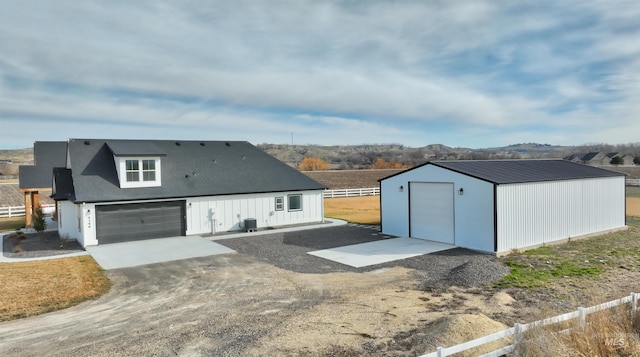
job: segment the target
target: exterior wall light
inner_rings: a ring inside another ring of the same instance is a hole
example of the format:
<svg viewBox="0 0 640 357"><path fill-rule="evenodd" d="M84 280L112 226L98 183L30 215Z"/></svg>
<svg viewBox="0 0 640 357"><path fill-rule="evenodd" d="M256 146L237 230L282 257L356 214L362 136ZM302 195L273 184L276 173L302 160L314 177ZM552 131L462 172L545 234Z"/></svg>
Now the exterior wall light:
<svg viewBox="0 0 640 357"><path fill-rule="evenodd" d="M461 195L465 194L464 193L464 189L462 188L461 188L458 190L458 194Z"/></svg>
<svg viewBox="0 0 640 357"><path fill-rule="evenodd" d="M402 184L400 187L399 185L398 192L403 192L404 187L403 186Z"/></svg>

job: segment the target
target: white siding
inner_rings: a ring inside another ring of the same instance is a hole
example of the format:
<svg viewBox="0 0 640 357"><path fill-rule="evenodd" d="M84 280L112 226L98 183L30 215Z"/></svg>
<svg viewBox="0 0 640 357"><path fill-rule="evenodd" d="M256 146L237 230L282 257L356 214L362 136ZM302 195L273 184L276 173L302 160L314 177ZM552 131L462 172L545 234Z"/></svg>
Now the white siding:
<svg viewBox="0 0 640 357"><path fill-rule="evenodd" d="M625 187L624 176L607 178L541 182L501 185L497 186L498 247L497 252L508 252L514 249L519 249L623 227L625 226Z"/></svg>
<svg viewBox="0 0 640 357"><path fill-rule="evenodd" d="M188 198L186 210L187 220L186 231L187 235L239 230L244 228L244 220L250 218L256 219L257 227L261 228L323 221L324 212L322 190L314 191L295 191L287 192L205 197ZM293 194L302 194L302 210L296 211L289 211L287 206L288 202L287 196ZM285 209L281 211L275 211L275 197L284 197Z"/></svg>
<svg viewBox="0 0 640 357"><path fill-rule="evenodd" d="M70 201L58 201L58 232L60 236L68 235L70 239L76 239L80 245L84 247L93 245L97 245L97 241L95 237L95 204L75 204Z"/></svg>
<svg viewBox="0 0 640 357"><path fill-rule="evenodd" d="M69 239L76 239L82 246L83 242L82 237L78 229L77 212L76 205L69 201L57 201L58 209L58 230L60 237L68 235Z"/></svg>
<svg viewBox="0 0 640 357"><path fill-rule="evenodd" d="M454 189L455 239L454 244L472 249L490 252L494 252L494 229L493 184L432 165L426 165L405 172L381 181L381 201L382 229L383 233L404 237L409 237L409 203L408 199L409 189L409 182L430 182L453 183ZM463 195L457 194L461 187L464 191ZM403 186L403 191L399 192L399 186Z"/></svg>

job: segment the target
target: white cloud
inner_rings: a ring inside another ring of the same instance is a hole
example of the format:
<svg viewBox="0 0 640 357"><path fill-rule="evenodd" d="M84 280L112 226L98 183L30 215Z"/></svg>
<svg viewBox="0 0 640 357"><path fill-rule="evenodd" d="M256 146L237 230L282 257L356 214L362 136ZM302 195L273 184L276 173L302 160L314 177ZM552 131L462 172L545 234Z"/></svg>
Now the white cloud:
<svg viewBox="0 0 640 357"><path fill-rule="evenodd" d="M637 134L640 56L640 10L630 1L511 2L507 1L370 1L357 3L280 0L265 2L246 1L126 2L23 1L0 3L0 113L14 126L18 117L93 125L163 127L184 123L178 133L197 136L202 128L214 129L221 135L236 135L233 129L252 128L259 143L295 131L321 143L338 140L348 143L376 142L423 143L427 140L450 140L449 145L466 146L466 141L494 147L493 141L508 140L510 132L534 138L550 137L568 143L573 139L604 136L617 143ZM367 136L317 134L301 115L340 129L363 127ZM603 129L613 117L622 129ZM472 133L483 132L482 143Z"/></svg>

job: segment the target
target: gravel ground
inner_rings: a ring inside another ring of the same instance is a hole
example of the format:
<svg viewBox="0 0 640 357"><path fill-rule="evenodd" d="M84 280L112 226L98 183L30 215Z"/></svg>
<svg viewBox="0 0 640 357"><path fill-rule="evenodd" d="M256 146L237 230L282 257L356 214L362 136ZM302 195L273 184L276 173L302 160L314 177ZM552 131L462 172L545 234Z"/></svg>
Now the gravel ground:
<svg viewBox="0 0 640 357"><path fill-rule="evenodd" d="M489 284L499 279L508 273L508 269L495 263L495 258L489 255L459 248L361 268L356 268L307 254L312 251L375 241L394 237L379 233L379 227L353 224L344 226L288 232L218 240L216 242L266 263L297 273L320 274L339 272L365 272L387 267L399 266L416 270L422 289L437 288L451 286L470 287ZM18 258L48 256L83 251L76 241L70 241L60 248L60 241L56 232L45 232L42 236L38 234L28 234L26 239L19 240L5 235L3 242L3 252L5 257Z"/></svg>
<svg viewBox="0 0 640 357"><path fill-rule="evenodd" d="M338 272L363 272L396 266L415 269L423 288L450 286L470 287L489 284L503 277L510 271L495 262L495 257L466 249L459 248L361 268L356 268L307 254L312 251L391 238L391 236L380 234L377 226L350 225L302 231L270 234L266 235L219 240L215 241L240 253L250 255L261 261L274 265L280 268L300 273L319 274Z"/></svg>
<svg viewBox="0 0 640 357"><path fill-rule="evenodd" d="M16 233L8 234L3 237L3 256L10 258L28 258L50 256L79 252L84 251L75 240L62 243L57 232L53 231L48 232L27 234L23 235L24 239L19 239Z"/></svg>

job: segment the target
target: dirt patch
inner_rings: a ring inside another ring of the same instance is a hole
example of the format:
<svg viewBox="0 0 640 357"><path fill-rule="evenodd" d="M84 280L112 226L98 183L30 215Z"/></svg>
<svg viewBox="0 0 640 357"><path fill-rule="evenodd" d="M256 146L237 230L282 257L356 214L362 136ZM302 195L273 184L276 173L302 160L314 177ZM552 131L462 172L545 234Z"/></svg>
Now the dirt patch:
<svg viewBox="0 0 640 357"><path fill-rule="evenodd" d="M288 356L415 356L433 351L439 346L447 347L516 323L525 323L625 296L637 289L640 273L636 254L638 226L636 218L629 218L630 230L563 245L572 254L608 266L601 274L585 276L558 276L542 287L500 289L487 286L466 286L458 273L470 270L484 270L484 262L467 264L474 256L472 252L457 249L408 259L368 270L348 270L325 261L310 259L306 251L329 247L339 241L370 239L376 232L365 227L347 226L342 229L326 228L299 236L295 233L231 239L240 253L208 257L108 271L115 288L101 298L64 310L0 324L0 355L25 356L42 355L52 351L65 356L161 355ZM545 256L521 254L522 261L552 260ZM438 282L460 280L459 286L446 286ZM73 274L75 269L54 269Z"/></svg>
<svg viewBox="0 0 640 357"><path fill-rule="evenodd" d="M22 206L25 204L24 199L24 194L20 190L19 185L16 181L15 183L6 183L0 184L0 206ZM39 198L41 204L53 204L54 200L50 198L51 191L52 190L45 190L39 191Z"/></svg>
<svg viewBox="0 0 640 357"><path fill-rule="evenodd" d="M331 189L362 188L368 188L379 187L378 180L402 171L404 171L399 169L385 169L375 170L364 169L360 170L337 170L315 171L304 171L301 172Z"/></svg>

